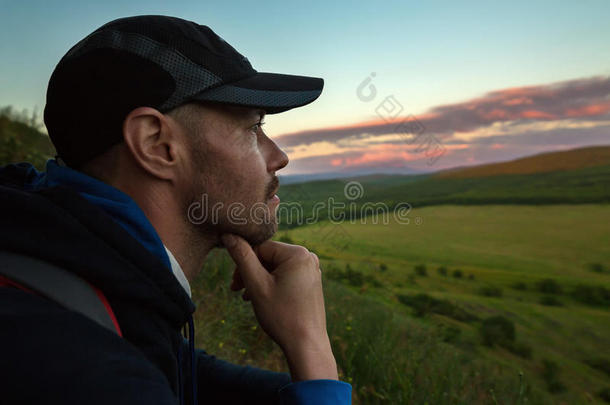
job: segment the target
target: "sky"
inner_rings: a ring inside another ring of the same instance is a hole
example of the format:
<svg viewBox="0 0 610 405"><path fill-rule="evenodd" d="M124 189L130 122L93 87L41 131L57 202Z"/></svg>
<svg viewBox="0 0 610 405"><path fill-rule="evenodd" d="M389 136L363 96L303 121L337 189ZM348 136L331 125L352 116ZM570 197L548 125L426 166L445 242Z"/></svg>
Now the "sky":
<svg viewBox="0 0 610 405"><path fill-rule="evenodd" d="M257 71L323 77L325 85L321 97L311 104L279 114L268 114L264 129L287 152L291 163L279 174L289 174L363 170L393 172L425 171L513 159L542 152L610 143L610 4L607 0L574 2L556 1L468 2L434 1L318 1L302 2L190 1L0 1L0 106L12 105L18 110L43 111L48 80L57 62L71 46L104 23L127 15L162 14L184 18L208 26L248 58Z"/></svg>

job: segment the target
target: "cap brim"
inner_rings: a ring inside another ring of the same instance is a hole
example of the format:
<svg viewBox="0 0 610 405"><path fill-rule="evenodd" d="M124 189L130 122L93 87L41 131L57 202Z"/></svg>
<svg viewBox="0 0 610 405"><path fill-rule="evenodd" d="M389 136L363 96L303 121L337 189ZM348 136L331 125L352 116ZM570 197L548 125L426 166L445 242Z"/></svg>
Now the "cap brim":
<svg viewBox="0 0 610 405"><path fill-rule="evenodd" d="M267 114L278 113L309 104L318 98L322 91L324 83L322 78L270 73L258 72L254 75L235 82L204 91L196 95L191 99L242 106L263 108Z"/></svg>

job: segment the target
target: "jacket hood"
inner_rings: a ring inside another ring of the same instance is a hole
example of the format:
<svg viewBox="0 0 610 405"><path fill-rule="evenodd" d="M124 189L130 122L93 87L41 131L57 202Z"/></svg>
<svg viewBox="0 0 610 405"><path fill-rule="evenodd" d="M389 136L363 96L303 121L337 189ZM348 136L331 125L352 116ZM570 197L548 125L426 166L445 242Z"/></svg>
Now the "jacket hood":
<svg viewBox="0 0 610 405"><path fill-rule="evenodd" d="M61 184L50 184L43 182L45 173L40 173L29 163L19 163L0 167L0 203L2 208L0 215L3 226L0 232L0 248L36 257L66 268L100 288L113 306L127 307L157 313L178 330L195 310L195 306L164 261L145 247L100 207L90 202L74 189ZM129 325L118 320L123 329ZM121 311L117 311L118 318Z"/></svg>
<svg viewBox="0 0 610 405"><path fill-rule="evenodd" d="M29 163L12 164L0 168L0 220L4 226L0 229L0 249L20 253L48 261L76 274L101 290L112 307L125 339L140 349L145 356L165 374L172 389L184 404L182 371L183 367L182 353L184 341L179 329L188 323L188 349L190 353L191 402L197 405L197 371L195 358L193 314L195 305L172 272L167 254L158 235L137 204L128 196L119 190L79 172L59 165L55 160L48 160L46 173L40 173Z"/></svg>

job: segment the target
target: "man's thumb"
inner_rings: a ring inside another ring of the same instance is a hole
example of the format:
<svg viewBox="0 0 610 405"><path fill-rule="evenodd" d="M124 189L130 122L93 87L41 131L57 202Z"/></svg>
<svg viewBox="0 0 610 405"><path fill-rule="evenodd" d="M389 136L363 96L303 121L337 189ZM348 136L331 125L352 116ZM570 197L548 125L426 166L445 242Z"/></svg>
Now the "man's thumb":
<svg viewBox="0 0 610 405"><path fill-rule="evenodd" d="M242 238L236 235L230 234L223 234L221 237L222 242L237 266L241 278L246 289L258 290L266 278L270 275L264 268L250 245Z"/></svg>

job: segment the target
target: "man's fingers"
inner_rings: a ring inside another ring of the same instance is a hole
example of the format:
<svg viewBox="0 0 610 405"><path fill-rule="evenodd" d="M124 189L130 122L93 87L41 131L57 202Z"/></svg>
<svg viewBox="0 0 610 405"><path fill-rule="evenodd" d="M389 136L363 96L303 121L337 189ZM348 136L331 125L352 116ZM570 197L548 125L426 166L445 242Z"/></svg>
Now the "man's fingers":
<svg viewBox="0 0 610 405"><path fill-rule="evenodd" d="M233 274L233 277L232 282L230 288L233 291L239 291L245 288L240 276L239 268L235 267ZM242 299L245 301L250 301L250 297L248 293L248 289L242 294Z"/></svg>
<svg viewBox="0 0 610 405"><path fill-rule="evenodd" d="M276 267L289 260L293 260L298 257L303 258L311 253L307 249L302 246L289 244L270 240L268 240L258 245L256 254L262 263L265 263L272 267Z"/></svg>
<svg viewBox="0 0 610 405"><path fill-rule="evenodd" d="M244 288L244 285L240 275L238 267L235 267L233 274L231 286L230 285L231 290L236 291L240 290Z"/></svg>
<svg viewBox="0 0 610 405"><path fill-rule="evenodd" d="M250 245L242 238L236 235L230 234L225 234L220 237L224 245L237 266L237 270L243 286L248 289L256 291L263 288L269 276L268 272L264 269L257 256Z"/></svg>
<svg viewBox="0 0 610 405"><path fill-rule="evenodd" d="M315 265L319 267L319 258L315 253L311 252L310 254L311 254L313 258L315 263L317 264Z"/></svg>

